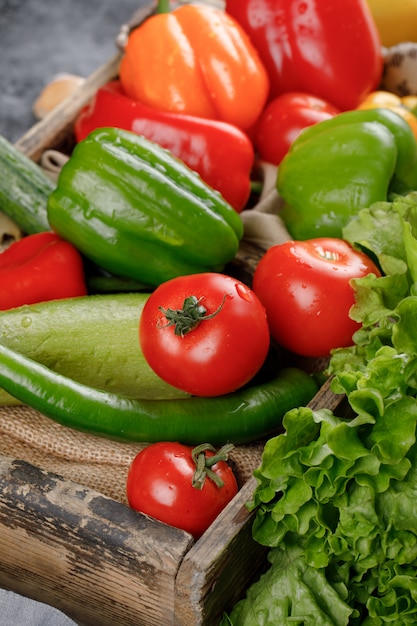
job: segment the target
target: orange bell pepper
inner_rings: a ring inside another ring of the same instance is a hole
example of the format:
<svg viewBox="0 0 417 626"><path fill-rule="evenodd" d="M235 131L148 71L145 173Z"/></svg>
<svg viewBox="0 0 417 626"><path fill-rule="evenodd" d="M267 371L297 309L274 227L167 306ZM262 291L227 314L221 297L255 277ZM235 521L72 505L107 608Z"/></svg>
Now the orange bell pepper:
<svg viewBox="0 0 417 626"><path fill-rule="evenodd" d="M119 76L123 89L127 95L149 106L168 111L221 120L246 130L256 122L266 102L269 92L269 80L266 70L249 38L237 22L222 10L214 7L190 4L181 6L170 12L153 14L129 34L119 71Z"/></svg>
<svg viewBox="0 0 417 626"><path fill-rule="evenodd" d="M379 90L370 92L357 108L359 109L380 108L378 107L388 108L396 112L404 118L409 124L417 140L417 117L412 111L416 104L415 97L406 96L402 98L391 92L382 90Z"/></svg>

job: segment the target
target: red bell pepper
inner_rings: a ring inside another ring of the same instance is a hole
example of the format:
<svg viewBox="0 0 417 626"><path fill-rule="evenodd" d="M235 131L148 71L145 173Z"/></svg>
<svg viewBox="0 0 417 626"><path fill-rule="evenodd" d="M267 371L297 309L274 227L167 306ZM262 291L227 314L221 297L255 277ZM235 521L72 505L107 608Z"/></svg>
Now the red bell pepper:
<svg viewBox="0 0 417 626"><path fill-rule="evenodd" d="M0 310L6 310L26 304L32 304L43 301L87 295L82 256L73 245L59 237L55 233L48 231L27 236L13 243L0 254Z"/></svg>
<svg viewBox="0 0 417 626"><path fill-rule="evenodd" d="M248 135L233 125L224 122L164 111L150 107L125 95L119 80L114 80L99 88L91 102L81 111L75 123L74 129L76 140L80 141L96 128L105 127L115 127L129 130L141 135L165 148L199 174L204 181L214 189L218 190L227 201L239 212L244 208L250 193L250 176L254 160L254 148Z"/></svg>
<svg viewBox="0 0 417 626"><path fill-rule="evenodd" d="M378 31L368 6L366 0L226 0L226 11L241 24L250 37L267 70L271 85L270 98L291 91L302 91L324 99L343 111L355 108L369 92L375 90L381 80L383 68L382 50Z"/></svg>

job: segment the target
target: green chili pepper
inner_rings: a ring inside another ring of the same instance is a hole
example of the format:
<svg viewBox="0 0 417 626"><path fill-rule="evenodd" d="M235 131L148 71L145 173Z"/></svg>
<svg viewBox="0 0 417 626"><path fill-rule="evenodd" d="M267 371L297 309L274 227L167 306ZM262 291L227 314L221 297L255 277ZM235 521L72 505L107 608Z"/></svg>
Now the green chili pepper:
<svg viewBox="0 0 417 626"><path fill-rule="evenodd" d="M213 445L221 445L227 442L238 444L246 443L271 435L279 429L283 415L292 408L306 405L319 389L313 377L299 368L283 368L268 382L242 389L234 393L213 398L196 398L161 400L136 400L112 393L100 391L73 381L0 344L0 386L19 400L65 426L93 434L118 440L152 442L170 440L193 445L207 440Z"/></svg>
<svg viewBox="0 0 417 626"><path fill-rule="evenodd" d="M236 255L243 232L243 224L239 215L219 193L204 183L200 176L162 147L135 133L117 128L102 128L94 131L76 146L70 158L61 170L55 190L50 194L48 202L48 219L53 230L72 243L89 259L112 274L132 279L153 287L178 275L210 271L219 271Z"/></svg>
<svg viewBox="0 0 417 626"><path fill-rule="evenodd" d="M378 201L386 201L390 192L400 192L417 187L417 143L409 124L395 112L387 109L366 109L345 112L305 129L294 142L280 165L277 180L277 188L285 203L281 215L292 237L301 240L324 236L341 237L343 227L360 209L365 208Z"/></svg>

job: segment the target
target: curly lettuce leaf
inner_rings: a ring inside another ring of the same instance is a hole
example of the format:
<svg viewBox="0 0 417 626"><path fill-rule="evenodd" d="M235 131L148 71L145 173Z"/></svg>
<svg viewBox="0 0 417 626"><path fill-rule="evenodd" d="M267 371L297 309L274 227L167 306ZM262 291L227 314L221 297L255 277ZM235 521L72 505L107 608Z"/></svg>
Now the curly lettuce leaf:
<svg viewBox="0 0 417 626"><path fill-rule="evenodd" d="M352 419L338 417L325 409L313 411L305 407L289 411L283 419L284 432L266 443L260 467L255 470L257 486L248 507L256 512L252 533L257 542L270 547L271 567L226 619L223 625L246 626L273 624L337 624L337 614L345 625L364 626L417 624L417 234L417 191L404 196L397 196L392 203L379 203L360 212L345 228L344 235L352 244L365 250L378 262L385 275L381 277L370 276L352 281L357 299L350 315L363 326L355 335L353 346L333 351L327 373L332 376L332 390L347 397L352 410ZM323 619L323 599L316 594L315 582L319 581L328 603ZM282 565L284 557L292 559L289 566Z"/></svg>
<svg viewBox="0 0 417 626"><path fill-rule="evenodd" d="M412 283L417 281L417 191L404 196L400 196L395 200L393 204L399 215L401 222L404 247L406 255L406 262Z"/></svg>
<svg viewBox="0 0 417 626"><path fill-rule="evenodd" d="M416 581L417 561L417 449L416 439L417 400L409 395L389 402L377 419L362 413L352 420L341 419L324 410L294 409L285 416L285 432L268 441L262 463L256 471L259 486L255 491L252 506L257 509L253 530L254 538L265 545L272 545L271 554L279 554L279 569L272 566L232 611L229 623L238 626L299 623L308 626L322 623L338 624L333 614L326 609L330 622L322 621L322 605L308 588L308 611L294 609L295 599L304 598L306 581L319 580L323 592L344 624L417 623ZM291 556L291 568L285 569L282 564L283 554ZM303 425L307 426L308 437L303 437Z"/></svg>
<svg viewBox="0 0 417 626"><path fill-rule="evenodd" d="M378 202L367 208L361 210L343 229L343 238L367 252L373 257L376 257L385 275L401 273L407 270L407 259L404 247L402 223L400 214L394 209L394 203L384 202Z"/></svg>
<svg viewBox="0 0 417 626"><path fill-rule="evenodd" d="M392 329L392 343L399 353L403 353L412 356L417 355L417 334L415 329L417 328L417 296L410 295L399 303L395 310L397 322Z"/></svg>
<svg viewBox="0 0 417 626"><path fill-rule="evenodd" d="M306 563L302 544L297 541L297 536L292 536L283 546L270 551L268 556L271 566L249 590L246 598L236 604L230 615L224 617L221 626L270 626L274 625L289 626L311 624L315 626L346 626L354 610L345 603L339 592L335 590L326 578L324 570L313 568Z"/></svg>

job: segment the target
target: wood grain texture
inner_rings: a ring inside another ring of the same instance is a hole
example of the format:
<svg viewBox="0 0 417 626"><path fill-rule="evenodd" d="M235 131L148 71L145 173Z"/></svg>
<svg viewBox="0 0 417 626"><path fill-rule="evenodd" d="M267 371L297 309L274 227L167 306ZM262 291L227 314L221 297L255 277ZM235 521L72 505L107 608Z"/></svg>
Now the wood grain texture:
<svg viewBox="0 0 417 626"><path fill-rule="evenodd" d="M175 624L179 626L198 626L202 625L213 626L217 625L224 611L229 610L242 596L254 577L258 577L266 564L267 549L254 541L251 533L253 518L246 506L256 485L256 480L252 477L243 487L237 496L221 513L210 528L185 556L180 566L176 581L175 592Z"/></svg>
<svg viewBox="0 0 417 626"><path fill-rule="evenodd" d="M66 613L73 619L87 625L114 626L142 625L157 626L174 624L174 602L175 580L179 564L193 543L190 535L146 517L119 503L96 492L51 474L24 462L0 457L0 585L52 605Z"/></svg>

